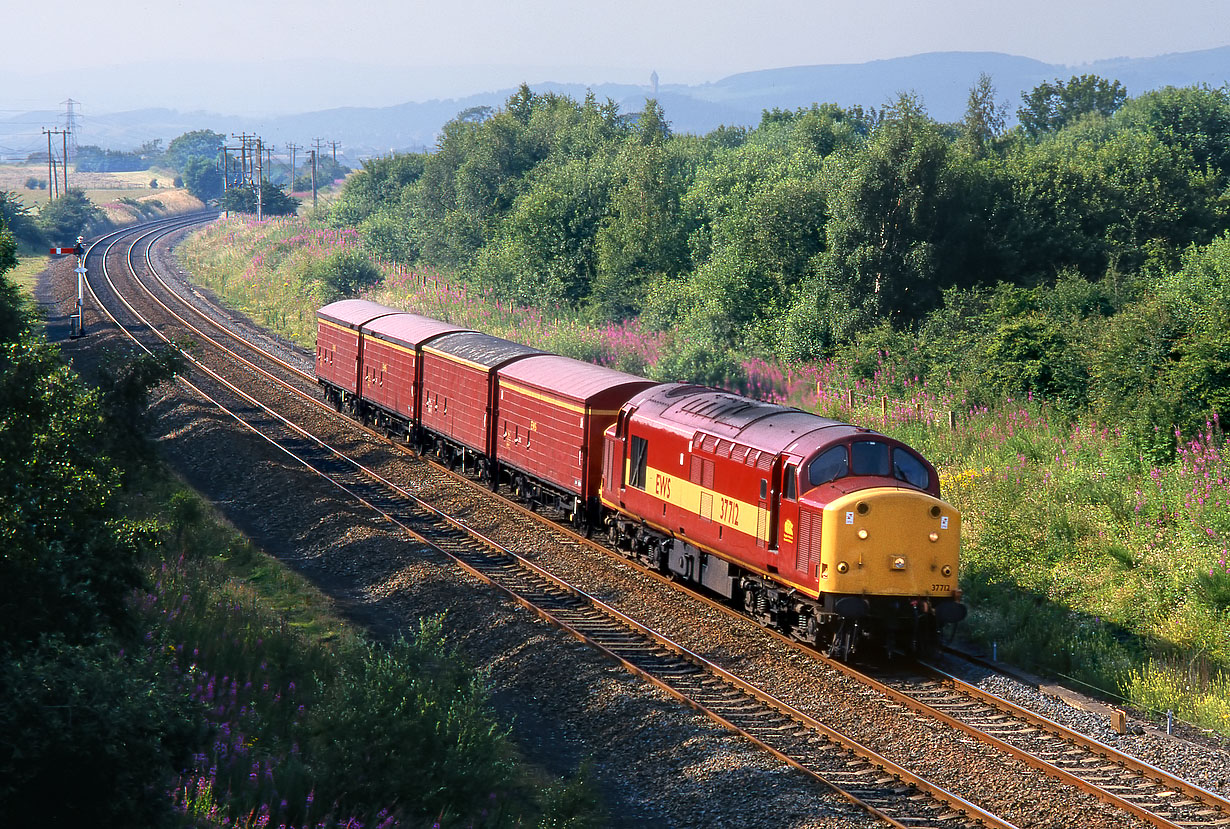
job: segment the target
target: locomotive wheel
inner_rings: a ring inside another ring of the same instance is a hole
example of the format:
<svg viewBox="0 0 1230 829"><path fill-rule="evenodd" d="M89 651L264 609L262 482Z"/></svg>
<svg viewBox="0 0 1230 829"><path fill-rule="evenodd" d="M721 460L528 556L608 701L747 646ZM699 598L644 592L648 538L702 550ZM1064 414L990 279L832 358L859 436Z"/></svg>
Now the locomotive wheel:
<svg viewBox="0 0 1230 829"><path fill-rule="evenodd" d="M756 592L754 588L745 588L743 591L743 607L745 612L752 616L756 616Z"/></svg>
<svg viewBox="0 0 1230 829"><path fill-rule="evenodd" d="M571 522L575 530L582 532L588 537L591 535L589 528L589 523L583 513L578 511L573 513L571 517Z"/></svg>
<svg viewBox="0 0 1230 829"><path fill-rule="evenodd" d="M854 652L859 629L858 623L847 620L843 620L830 645L827 655L844 662L849 660Z"/></svg>

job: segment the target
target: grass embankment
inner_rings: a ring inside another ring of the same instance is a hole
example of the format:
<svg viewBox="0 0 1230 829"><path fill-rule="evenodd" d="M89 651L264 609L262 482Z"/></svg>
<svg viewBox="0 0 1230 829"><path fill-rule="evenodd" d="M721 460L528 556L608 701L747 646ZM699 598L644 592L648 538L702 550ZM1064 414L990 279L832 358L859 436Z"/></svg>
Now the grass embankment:
<svg viewBox="0 0 1230 829"><path fill-rule="evenodd" d="M48 260L44 254L36 256L23 256L19 257L17 266L5 274L8 279L18 286L26 296L33 297L35 287L42 272L47 268Z"/></svg>
<svg viewBox="0 0 1230 829"><path fill-rule="evenodd" d="M109 226L120 226L159 217L202 209L204 204L182 187L174 187L175 173L167 169L154 168L147 170L124 172L79 172L69 170L69 187L82 190L89 201L98 206ZM31 178L47 184L47 165L27 164L0 164L0 191L9 191L17 195L23 204L36 210L49 203L52 193L51 187L29 188L26 183ZM151 187L151 182L157 182L159 186Z"/></svg>
<svg viewBox="0 0 1230 829"><path fill-rule="evenodd" d="M1026 668L1066 676L1154 711L1168 710L1203 727L1230 734L1230 566L1230 468L1219 426L1213 424L1201 435L1175 435L1179 450L1175 462L1158 467L1143 458L1114 430L1089 422L1070 423L1039 400L1004 400L994 409L970 409L960 387L933 387L896 374L889 363L869 372L833 362L785 369L749 359L739 386L747 393L881 429L916 446L939 467L945 497L964 512L965 529L962 583L972 612L962 634ZM185 264L200 281L255 318L306 347L313 346L313 309L324 299L316 269L338 249L359 244L353 232L315 230L295 219L273 224L234 220L214 226L181 249ZM388 272L382 284L363 293L368 298L572 356L642 373L672 348L670 335L641 332L636 326L591 328L566 312L504 307L427 273ZM957 412L957 428L948 426L949 411Z"/></svg>
<svg viewBox="0 0 1230 829"><path fill-rule="evenodd" d="M111 225L120 226L156 218L203 209L205 205L201 201L184 189L161 189L153 191L147 191L136 194L112 195L106 200L99 203L100 208Z"/></svg>
<svg viewBox="0 0 1230 829"><path fill-rule="evenodd" d="M329 826L508 825L593 826L593 801L583 781L564 784L540 777L519 761L489 705L482 676L469 668L444 643L439 620L426 621L413 635L379 647L332 614L330 602L303 579L257 549L215 516L210 507L155 470L128 489L143 492L130 501L128 513L152 516L161 528L163 557L151 564L151 591L136 598L150 629L145 642L168 656L191 696L203 707L213 738L197 752L170 794L177 809L196 825L324 827Z"/></svg>
<svg viewBox="0 0 1230 829"><path fill-rule="evenodd" d="M102 406L114 419L105 429L119 459L98 461L85 449L60 462L56 444L96 413L90 394L66 400L78 382L49 365L34 409L50 419L49 432L31 441L40 453L18 463L7 446L4 462L42 469L46 491L30 501L30 524L69 524L76 534L44 546L33 558L18 547L6 564L18 587L40 566L51 575L45 597L69 622L64 630L38 630L51 644L4 664L6 684L16 671L28 680L13 696L26 710L4 720L27 729L4 758L6 776L21 770L16 786L0 786L0 814L25 820L86 814L100 795L162 816L168 800L181 820L165 825L259 827L529 826L582 828L599 824L593 795L582 776L564 783L522 762L490 703L485 678L456 655L443 639L441 619L431 619L396 641L376 644L333 614L331 602L304 579L249 543L155 463L128 411L129 396ZM90 595L91 586L115 591L115 629L77 630L93 618L64 596ZM129 691L118 701L97 686L111 688L124 665L134 675ZM108 500L107 511L90 512L84 498L71 499L71 485ZM125 541L109 548L87 523L96 521ZM121 766L125 773L71 776L91 764ZM28 287L43 263L33 258L19 268ZM11 443L21 449L22 429L7 428ZM29 380L35 370L26 363L12 375ZM62 522L56 509L89 513ZM129 571L126 555L132 555L147 577ZM164 782L167 761L179 778ZM79 648L69 633L96 644ZM145 777L127 763L146 762ZM107 779L119 784L91 795ZM120 386L135 381L120 370ZM98 817L102 826L110 823L112 811ZM26 617L9 612L8 625ZM43 799L63 794L53 807Z"/></svg>

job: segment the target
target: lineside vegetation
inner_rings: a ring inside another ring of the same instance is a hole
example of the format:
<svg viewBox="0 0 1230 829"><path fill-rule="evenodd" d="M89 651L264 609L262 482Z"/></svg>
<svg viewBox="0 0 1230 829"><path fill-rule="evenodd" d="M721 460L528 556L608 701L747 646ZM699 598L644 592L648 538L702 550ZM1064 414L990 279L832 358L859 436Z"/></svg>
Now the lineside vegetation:
<svg viewBox="0 0 1230 829"><path fill-rule="evenodd" d="M279 826L293 827L500 826L587 827L601 823L595 796L583 777L555 780L523 764L492 710L484 677L453 652L436 617L388 642L372 642L331 614L327 601L298 577L216 520L210 509L159 467L142 423L148 392L183 368L174 352L104 359L89 385L64 364L57 349L40 338L37 319L6 273L16 264L16 242L0 224L0 631L0 826L85 825L98 827Z"/></svg>
<svg viewBox="0 0 1230 829"><path fill-rule="evenodd" d="M909 95L880 111L823 106L766 113L756 129L723 129L706 136L674 135L655 101L631 116L611 105L522 90L496 112L467 112L445 127L435 152L373 159L349 179L339 200L315 220L233 221L212 227L183 251L188 268L256 317L309 346L313 308L353 291L381 302L655 378L703 381L887 429L936 461L945 477L945 496L965 512L967 535L962 583L973 611L964 633L1025 667L1058 673L1230 734L1230 564L1230 473L1222 428L1230 395L1230 90L1169 88L1130 99L1118 83L1082 75L1024 95L1019 127L1004 129L1006 110L986 77L973 89L964 121L940 125Z"/></svg>

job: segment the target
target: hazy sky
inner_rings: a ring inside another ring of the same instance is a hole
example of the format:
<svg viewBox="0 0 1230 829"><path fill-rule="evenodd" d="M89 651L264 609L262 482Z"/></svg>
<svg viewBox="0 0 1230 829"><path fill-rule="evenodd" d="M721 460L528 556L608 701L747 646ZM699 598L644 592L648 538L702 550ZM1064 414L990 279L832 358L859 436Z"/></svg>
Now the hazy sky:
<svg viewBox="0 0 1230 829"><path fill-rule="evenodd" d="M1040 0L1010 3L981 0L843 0L706 0L400 0L156 0L78 0L72 4L12 0L4 12L5 29L11 33L0 52L0 67L11 72L49 66L72 68L168 59L314 58L405 67L474 66L581 70L634 73L626 77L553 77L584 82L637 80L655 68L665 83L713 80L740 71L786 66L857 62L942 50L995 51L1072 65L1109 57L1138 57L1230 45L1230 4L1225 0Z"/></svg>
<svg viewBox="0 0 1230 829"><path fill-rule="evenodd" d="M450 0L140 0L7 0L1 19L7 36L0 52L0 118L32 110L61 110L66 99L76 99L85 117L150 107L256 116L305 112L343 106L379 107L510 89L521 82L556 81L594 86L606 82L646 85L655 69L662 85L704 83L740 72L803 65L854 63L940 51L1000 52L1073 67L1112 57L1147 57L1230 45L1230 0L1019 0L1013 3L982 0L608 0ZM29 135L6 138L0 145L22 146L40 135L32 120Z"/></svg>

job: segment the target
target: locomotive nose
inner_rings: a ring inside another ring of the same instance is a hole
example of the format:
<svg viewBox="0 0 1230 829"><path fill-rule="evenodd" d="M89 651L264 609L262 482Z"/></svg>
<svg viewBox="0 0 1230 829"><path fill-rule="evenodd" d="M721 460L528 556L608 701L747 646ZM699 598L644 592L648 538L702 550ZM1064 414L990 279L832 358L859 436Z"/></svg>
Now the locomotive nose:
<svg viewBox="0 0 1230 829"><path fill-rule="evenodd" d="M842 496L823 507L822 558L833 581L826 587L839 593L924 596L938 598L954 598L960 543L960 513L948 504L924 492L883 486Z"/></svg>

